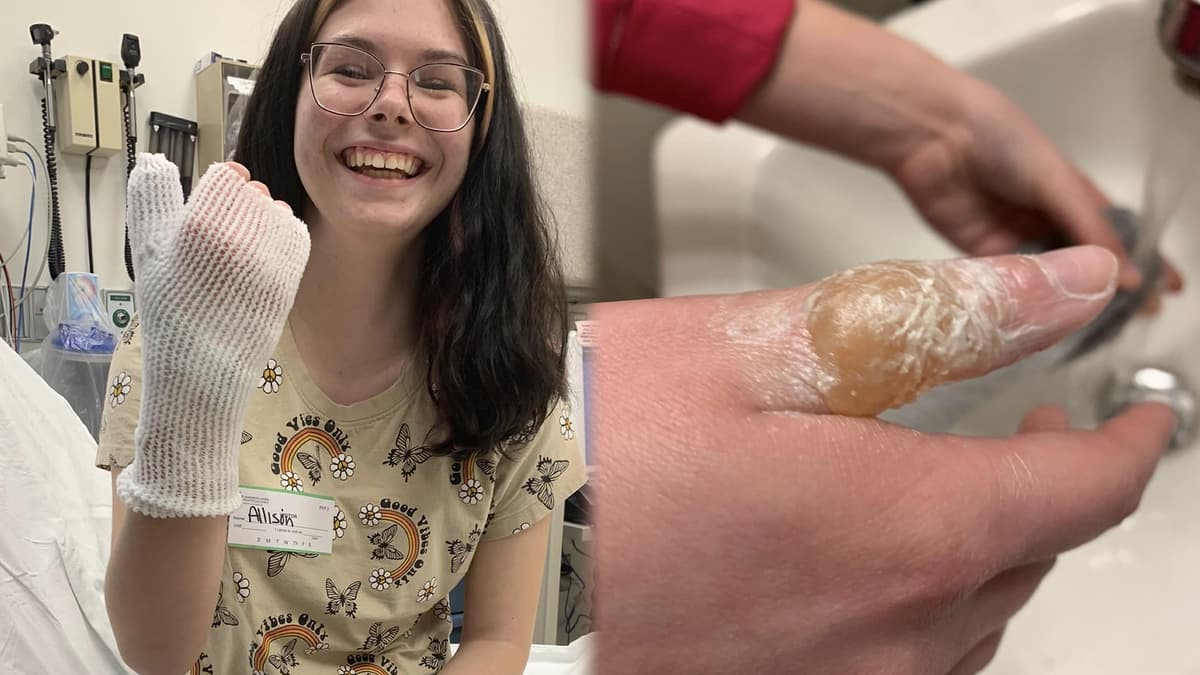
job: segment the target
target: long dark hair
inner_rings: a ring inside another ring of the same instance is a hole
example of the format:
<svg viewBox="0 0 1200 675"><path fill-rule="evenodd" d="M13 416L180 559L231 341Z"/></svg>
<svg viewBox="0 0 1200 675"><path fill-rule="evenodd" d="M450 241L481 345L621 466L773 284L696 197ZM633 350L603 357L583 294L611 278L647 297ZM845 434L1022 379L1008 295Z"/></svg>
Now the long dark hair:
<svg viewBox="0 0 1200 675"><path fill-rule="evenodd" d="M511 80L505 47L492 10L480 0L449 0L475 65L489 75L493 87L475 115L476 144L462 184L449 206L426 227L421 236L422 255L415 315L420 346L430 358L425 383L438 412L440 430L433 448L438 454L462 457L471 452L527 443L565 392L564 357L567 327L566 292L546 212L535 191L524 123ZM297 213L302 213L307 196L293 159L295 112L304 77L300 59L338 0L297 0L277 30L245 111L234 157Z"/></svg>

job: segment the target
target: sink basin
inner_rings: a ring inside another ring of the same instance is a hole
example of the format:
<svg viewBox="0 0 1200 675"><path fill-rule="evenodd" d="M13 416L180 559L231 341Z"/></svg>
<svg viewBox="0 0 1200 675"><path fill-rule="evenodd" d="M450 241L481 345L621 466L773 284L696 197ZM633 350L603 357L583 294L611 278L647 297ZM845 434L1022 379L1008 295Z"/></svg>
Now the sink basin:
<svg viewBox="0 0 1200 675"><path fill-rule="evenodd" d="M825 153L794 145L739 125L716 127L696 120L680 120L661 134L655 152L662 292L667 295L741 291L803 284L858 263L891 258L944 258L958 254L923 225L903 196L884 176ZM1175 120L1178 134L1200 134L1200 98L1179 107L1182 95L1172 82L1169 64L1154 42L1158 0L1005 0L940 0L897 16L888 27L1004 90L1118 203L1140 210L1154 130L1191 104L1192 129ZM1200 675L1200 629L1193 618L1200 603L1200 442L1166 455L1136 514L1097 540L1064 555L1031 602L1014 620L987 675ZM1077 424L1094 425L1097 390L1117 361L1164 365L1200 384L1200 312L1200 274L1200 190L1184 196L1163 237L1161 248L1193 284L1185 293L1168 300L1161 316L1138 329L1136 342L1126 339L1054 372L1019 383L961 421L955 432L1007 436L1030 407L1043 402L1066 403Z"/></svg>

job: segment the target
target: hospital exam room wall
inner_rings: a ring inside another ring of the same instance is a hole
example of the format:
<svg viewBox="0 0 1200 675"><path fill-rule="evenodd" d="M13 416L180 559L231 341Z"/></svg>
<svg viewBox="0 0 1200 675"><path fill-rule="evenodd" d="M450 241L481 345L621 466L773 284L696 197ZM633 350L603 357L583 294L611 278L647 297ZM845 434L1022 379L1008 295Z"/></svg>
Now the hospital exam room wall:
<svg viewBox="0 0 1200 675"><path fill-rule="evenodd" d="M138 71L146 76L146 84L137 91L139 150L146 150L146 121L150 110L195 119L193 64L208 51L260 63L276 25L291 5L291 0L208 0L198 3L126 0L118 4L71 0L43 3L30 0L0 0L0 98L9 133L25 137L41 149L40 82L27 72L29 62L41 53L31 41L28 26L46 22L59 32L51 46L56 59L70 54L112 61L119 68L121 35L128 32L139 36L143 55ZM525 103L538 106L566 119L584 119L588 115L590 90L586 77L586 0L531 2L527 0L493 0L492 4L505 31L519 91ZM92 215L95 268L104 289L131 289L124 265L124 221L125 159L124 153L92 162ZM84 199L84 157L57 152L63 239L68 271L87 271ZM29 174L10 166L0 184L0 255L5 255L17 244L27 221ZM567 255L569 277L576 283L586 282L590 244L584 243L586 223L560 219L563 248L583 253ZM34 260L39 260L47 236L43 197L39 190L35 219ZM18 286L23 249L15 264L9 261L9 270ZM37 275L30 263L29 281ZM40 284L48 283L48 271Z"/></svg>
<svg viewBox="0 0 1200 675"><path fill-rule="evenodd" d="M131 0L117 4L69 0L45 3L22 0L0 0L5 5L0 40L0 104L4 105L9 134L21 135L43 149L40 113L41 83L27 72L28 63L41 53L31 41L28 28L33 23L48 23L59 32L51 46L56 59L69 54L113 61L119 69L122 33L133 33L140 37L142 60L138 70L146 76L146 84L137 91L139 151L148 148L146 123L150 110L195 119L193 65L208 50L239 58L255 59L265 52L271 32L284 10L278 0L208 0L204 3L160 2L148 0ZM125 289L133 287L124 267L125 156L123 152L106 159L92 160L92 227L96 271L104 288ZM84 157L58 152L60 205L67 271L87 271L84 188ZM15 180L0 181L0 251L6 253L18 240L27 220L27 193L17 189ZM40 203L35 222L34 249L45 244L46 228L43 207ZM19 266L9 262L9 272Z"/></svg>

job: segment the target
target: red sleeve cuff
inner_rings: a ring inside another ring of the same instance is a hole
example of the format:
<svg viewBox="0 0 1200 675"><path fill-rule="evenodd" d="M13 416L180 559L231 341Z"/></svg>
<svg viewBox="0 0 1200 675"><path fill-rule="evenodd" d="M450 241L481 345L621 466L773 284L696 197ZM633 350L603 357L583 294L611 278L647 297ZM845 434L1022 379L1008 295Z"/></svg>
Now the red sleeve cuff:
<svg viewBox="0 0 1200 675"><path fill-rule="evenodd" d="M607 92L629 95L718 122L723 122L738 112L775 63L795 9L795 0L593 0L593 76L596 87Z"/></svg>

